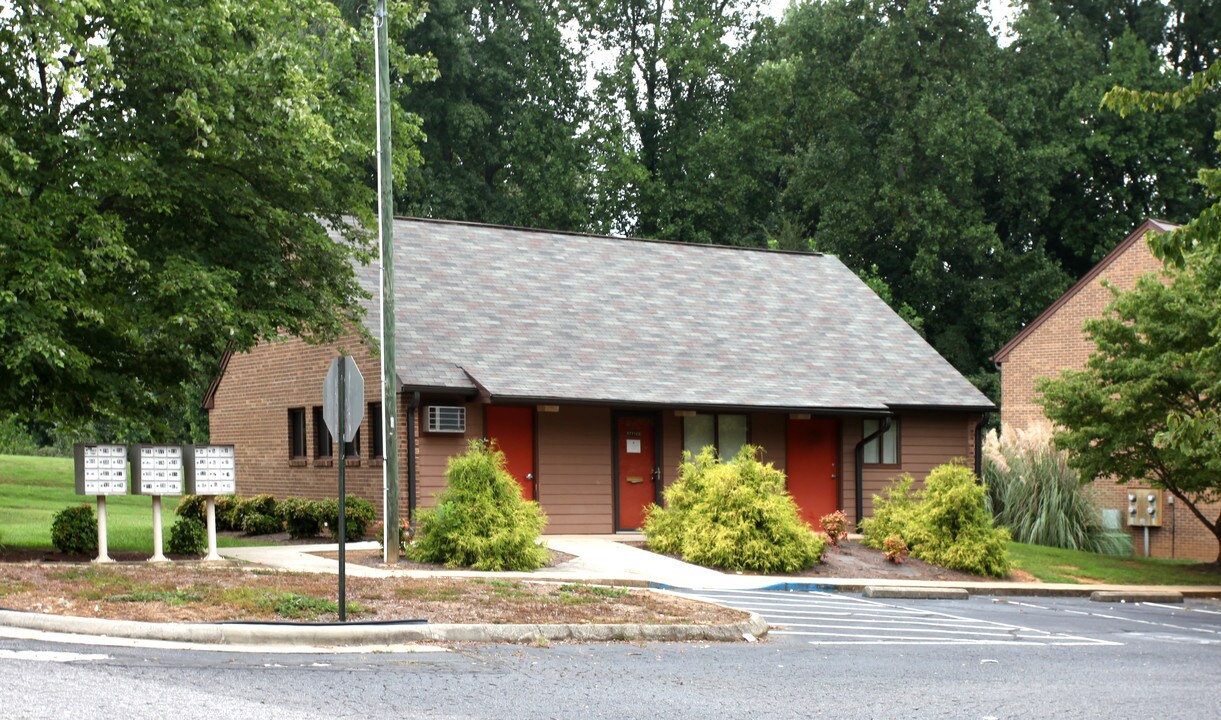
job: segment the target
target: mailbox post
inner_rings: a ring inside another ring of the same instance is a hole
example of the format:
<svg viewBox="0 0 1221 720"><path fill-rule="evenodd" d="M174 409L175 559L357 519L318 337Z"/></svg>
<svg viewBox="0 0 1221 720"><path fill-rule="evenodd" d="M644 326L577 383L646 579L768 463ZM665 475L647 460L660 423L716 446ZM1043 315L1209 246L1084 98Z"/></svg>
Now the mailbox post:
<svg viewBox="0 0 1221 720"><path fill-rule="evenodd" d="M184 464L186 493L205 496L208 542L208 553L204 559L210 561L223 559L217 553L215 511L215 495L235 495L236 484L235 449L233 445L189 445L184 447Z"/></svg>
<svg viewBox="0 0 1221 720"><path fill-rule="evenodd" d="M132 447L129 454L132 470L132 493L152 496L154 555L148 560L152 562L168 562L163 550L162 495L178 496L182 494L183 484L183 454L181 446L154 445L139 444Z"/></svg>
<svg viewBox="0 0 1221 720"><path fill-rule="evenodd" d="M74 448L75 487L77 494L96 496L98 529L98 555L94 562L101 563L113 562L108 553L108 540L106 506L106 496L111 495L125 495L127 491L127 464L126 449L124 445L75 443Z"/></svg>

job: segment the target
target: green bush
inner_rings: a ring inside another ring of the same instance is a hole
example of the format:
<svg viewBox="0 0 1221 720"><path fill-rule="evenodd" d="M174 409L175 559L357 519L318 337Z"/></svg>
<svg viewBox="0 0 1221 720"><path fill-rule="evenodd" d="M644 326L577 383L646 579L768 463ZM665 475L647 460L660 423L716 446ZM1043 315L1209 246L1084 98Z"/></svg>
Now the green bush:
<svg viewBox="0 0 1221 720"><path fill-rule="evenodd" d="M888 536L898 536L909 546L912 556L934 564L975 574L1001 577L1010 572L1005 545L1011 537L1006 529L994 527L992 518L986 507L983 488L969 469L948 463L934 468L926 479L924 491L911 492L911 476L902 476L884 499L874 496L875 516L861 522L865 543L882 549Z"/></svg>
<svg viewBox="0 0 1221 720"><path fill-rule="evenodd" d="M231 521L233 529L239 529L245 532L249 533L246 529L246 522L249 517L257 515L272 517L276 517L276 501L273 496L265 494L243 498L235 496L231 513ZM268 534L266 533L250 533L252 534Z"/></svg>
<svg viewBox="0 0 1221 720"><path fill-rule="evenodd" d="M761 572L793 572L807 568L819 562L826 547L826 540L812 531L800 518L796 504L786 490L784 474L769 463L765 465L757 460L757 448L745 445L732 461L721 463L709 447L693 459L687 456L680 467L679 478L665 492L666 508L650 506L643 529L650 549L663 553L678 555L688 562L727 569Z"/></svg>
<svg viewBox="0 0 1221 720"><path fill-rule="evenodd" d="M63 509L52 516L51 537L54 547L66 554L96 554L98 550L98 525L92 507L82 504Z"/></svg>
<svg viewBox="0 0 1221 720"><path fill-rule="evenodd" d="M291 497L283 500L277 505L277 514L284 524L290 537L294 539L301 539L312 538L320 536L323 522L322 509L318 502L296 497Z"/></svg>
<svg viewBox="0 0 1221 720"><path fill-rule="evenodd" d="M183 516L178 518L172 526L168 541L167 548L171 554L191 556L203 556L207 549L206 529L204 523L193 517Z"/></svg>
<svg viewBox="0 0 1221 720"><path fill-rule="evenodd" d="M180 517L189 517L198 520L201 524L206 523L206 499L204 496L187 494L183 496L175 512Z"/></svg>
<svg viewBox="0 0 1221 720"><path fill-rule="evenodd" d="M536 502L523 500L518 484L505 469L505 455L484 441L471 441L467 453L451 458L446 469L447 487L438 497L436 507L422 511L419 516L417 538L408 548L408 557L421 562L439 562L451 567L466 567L491 571L536 569L546 564L550 555L537 541L547 520Z"/></svg>
<svg viewBox="0 0 1221 720"><path fill-rule="evenodd" d="M284 526L283 522L278 516L256 513L245 514L242 523L241 530L248 535L267 535L281 532Z"/></svg>
<svg viewBox="0 0 1221 720"><path fill-rule="evenodd" d="M373 522L376 516L376 511L372 503L362 498L351 495L345 495L345 540L350 542L359 540L363 538L367 529ZM337 537L339 513L337 500L333 499L318 501L318 513L333 537Z"/></svg>
<svg viewBox="0 0 1221 720"><path fill-rule="evenodd" d="M1017 542L1114 555L1129 555L1132 550L1130 537L1121 531L1108 531L1102 524L1100 512L1089 496L1078 472L1067 464L1067 452L1056 448L1049 428L1036 428L1028 431L1007 429L1003 442L994 431L989 433L984 449L983 473L990 510L998 523L1008 528Z"/></svg>
<svg viewBox="0 0 1221 720"><path fill-rule="evenodd" d="M237 515L238 508L242 499L236 495L216 495L214 499L215 522L217 531L233 531L241 529L241 519Z"/></svg>

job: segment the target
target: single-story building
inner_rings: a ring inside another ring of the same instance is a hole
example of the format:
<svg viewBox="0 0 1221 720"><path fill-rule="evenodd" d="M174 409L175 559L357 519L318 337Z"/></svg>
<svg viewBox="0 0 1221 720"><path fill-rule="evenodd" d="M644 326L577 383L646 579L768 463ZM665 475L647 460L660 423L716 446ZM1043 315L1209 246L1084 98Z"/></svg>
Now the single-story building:
<svg viewBox="0 0 1221 720"><path fill-rule="evenodd" d="M431 220L395 220L396 363L400 428L401 487L413 487L423 507L444 487L445 462L475 438L495 438L526 497L537 500L549 517L549 533L607 533L640 528L646 509L676 477L683 453L711 445L728 458L746 442L763 448L763 458L786 472L790 490L809 522L840 508L854 521L871 510L871 497L903 471L922 479L932 467L956 459L973 464L982 420L996 408L845 266L829 255L628 239ZM212 442L236 444L240 493L326 497L336 493L335 448L321 420L322 380L337 348L284 339L227 357L207 397ZM349 452L348 488L382 505L380 372L374 352L354 332L338 343L363 369L369 413ZM361 279L376 298L379 268L360 268ZM366 322L373 337L381 335L377 303L370 302Z"/></svg>
<svg viewBox="0 0 1221 720"><path fill-rule="evenodd" d="M1178 226L1151 218L1141 224L1074 285L1024 328L992 357L1001 370L1002 389L1001 408L1002 432L1050 424L1038 403L1037 383L1041 378L1057 376L1066 369L1083 369L1096 346L1083 332L1085 320L1102 316L1113 297L1103 281L1122 291L1133 289L1139 277L1159 272L1164 266L1153 254L1146 240L1148 233L1165 233ZM1166 504L1161 527L1150 528L1150 553L1155 556L1195 559L1210 561L1217 557L1216 538L1190 511L1175 504ZM1102 509L1119 510L1122 518L1127 516L1129 487L1101 479L1090 487ZM1136 538L1136 547L1143 548L1143 538ZM1205 505L1215 513L1221 509L1214 505ZM1144 534L1138 527L1132 532Z"/></svg>

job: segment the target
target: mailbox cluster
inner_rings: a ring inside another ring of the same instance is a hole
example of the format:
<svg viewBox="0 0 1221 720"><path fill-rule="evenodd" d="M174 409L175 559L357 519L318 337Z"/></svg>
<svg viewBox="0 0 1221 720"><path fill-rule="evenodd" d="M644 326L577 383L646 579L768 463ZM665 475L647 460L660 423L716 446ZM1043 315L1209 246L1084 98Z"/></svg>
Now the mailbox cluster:
<svg viewBox="0 0 1221 720"><path fill-rule="evenodd" d="M116 444L75 444L74 449L76 485L76 494L96 496L134 494L155 496L188 494L207 495L236 494L236 471L234 445L151 445L141 444L128 447ZM130 460L133 478L129 488L127 464Z"/></svg>
<svg viewBox="0 0 1221 720"><path fill-rule="evenodd" d="M79 443L74 446L76 493L96 497L98 506L98 562L111 562L107 552L106 525L106 496L124 495L129 492L152 497L154 521L154 561L165 561L162 548L161 497L167 495L195 494L206 496L209 551L207 559L219 559L215 542L214 496L236 494L235 449L233 445L165 445L137 444L129 448L120 444L89 444ZM132 468L130 484L128 476L128 461Z"/></svg>

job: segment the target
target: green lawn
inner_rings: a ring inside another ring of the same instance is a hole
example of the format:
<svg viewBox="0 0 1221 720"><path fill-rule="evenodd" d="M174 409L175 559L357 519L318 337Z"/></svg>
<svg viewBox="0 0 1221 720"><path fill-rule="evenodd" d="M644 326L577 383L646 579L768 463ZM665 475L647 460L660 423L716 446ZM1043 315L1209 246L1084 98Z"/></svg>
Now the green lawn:
<svg viewBox="0 0 1221 720"><path fill-rule="evenodd" d="M1044 582L1067 583L1088 583L1095 582L1121 584L1179 585L1221 585L1221 572L1204 572L1198 569L1199 563L1193 561L1103 556L1092 553L1016 543L1010 543L1008 547L1010 559L1015 569L1024 570Z"/></svg>
<svg viewBox="0 0 1221 720"><path fill-rule="evenodd" d="M85 503L97 509L94 497L76 495L74 485L73 460L69 458L0 455L0 542L9 547L51 548L50 530L53 514L70 505ZM152 553L152 502L150 496L110 496L107 501L108 535L109 549L115 551L135 551ZM167 542L179 497L163 497L163 516L164 536ZM221 547L260 544L254 541L220 536L217 542Z"/></svg>

